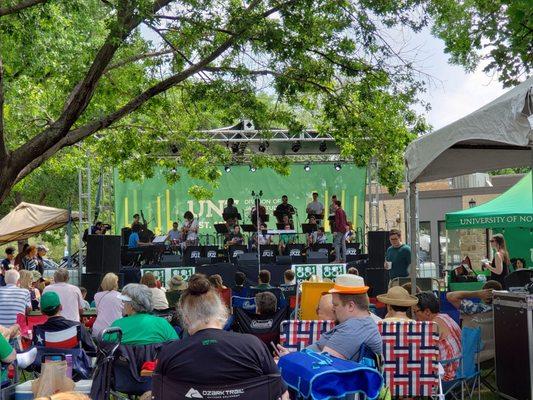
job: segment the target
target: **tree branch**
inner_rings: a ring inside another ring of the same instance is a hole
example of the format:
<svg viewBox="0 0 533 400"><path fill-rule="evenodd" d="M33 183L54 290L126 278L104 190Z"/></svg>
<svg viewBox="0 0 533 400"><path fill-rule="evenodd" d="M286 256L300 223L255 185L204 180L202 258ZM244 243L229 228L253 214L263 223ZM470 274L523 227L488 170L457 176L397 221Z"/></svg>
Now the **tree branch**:
<svg viewBox="0 0 533 400"><path fill-rule="evenodd" d="M36 5L47 2L49 0L24 0L12 6L8 7L0 7L0 17L18 12L24 9L35 6Z"/></svg>
<svg viewBox="0 0 533 400"><path fill-rule="evenodd" d="M157 57L163 55L172 54L174 51L170 49L166 50L158 51L155 52L145 53L137 55L121 60L116 63L109 66L104 70L104 74L114 69L120 68L130 63L138 61L149 58Z"/></svg>
<svg viewBox="0 0 533 400"><path fill-rule="evenodd" d="M7 160L7 156L8 152L5 140L4 123L4 117L3 113L4 109L4 93L3 88L4 84L3 79L4 74L3 67L3 62L0 54L0 165L4 165Z"/></svg>

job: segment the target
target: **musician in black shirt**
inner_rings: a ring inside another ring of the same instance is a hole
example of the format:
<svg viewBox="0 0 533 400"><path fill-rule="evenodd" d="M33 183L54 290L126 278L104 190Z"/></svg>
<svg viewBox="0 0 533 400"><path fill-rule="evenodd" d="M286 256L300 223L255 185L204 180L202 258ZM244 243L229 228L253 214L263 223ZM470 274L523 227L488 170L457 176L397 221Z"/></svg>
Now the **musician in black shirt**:
<svg viewBox="0 0 533 400"><path fill-rule="evenodd" d="M283 195L282 198L282 203L278 205L274 213L277 219L278 223L282 223L283 221L283 216L286 215L289 217L289 220L293 220L292 219L293 214L295 214L295 209L292 205L288 203L288 199L287 195Z"/></svg>

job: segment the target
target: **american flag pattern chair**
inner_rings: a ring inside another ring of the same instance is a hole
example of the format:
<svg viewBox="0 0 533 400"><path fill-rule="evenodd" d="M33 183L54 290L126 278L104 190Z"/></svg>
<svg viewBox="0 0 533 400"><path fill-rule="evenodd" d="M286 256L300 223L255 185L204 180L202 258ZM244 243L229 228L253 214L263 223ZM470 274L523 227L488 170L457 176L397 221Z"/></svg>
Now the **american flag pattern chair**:
<svg viewBox="0 0 533 400"><path fill-rule="evenodd" d="M434 395L434 389L438 388L438 361L439 357L437 328L433 322L410 321L395 322L391 321L382 321L377 324L383 340L383 372L385 383L389 388L393 397L413 396L430 396Z"/></svg>
<svg viewBox="0 0 533 400"><path fill-rule="evenodd" d="M286 320L281 323L280 336L280 344L284 347L291 351L299 351L317 341L320 337L322 333L331 330L334 326L334 321L324 320Z"/></svg>

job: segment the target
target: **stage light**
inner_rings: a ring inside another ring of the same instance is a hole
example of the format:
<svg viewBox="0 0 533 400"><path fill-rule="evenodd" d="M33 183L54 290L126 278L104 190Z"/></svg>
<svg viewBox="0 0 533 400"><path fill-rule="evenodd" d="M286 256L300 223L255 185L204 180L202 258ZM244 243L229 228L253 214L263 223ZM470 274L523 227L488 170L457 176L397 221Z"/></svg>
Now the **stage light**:
<svg viewBox="0 0 533 400"><path fill-rule="evenodd" d="M300 141L295 142L292 146L292 150L295 154L296 153L301 149L301 145Z"/></svg>
<svg viewBox="0 0 533 400"><path fill-rule="evenodd" d="M261 142L259 145L258 150L263 153L264 153L269 146L269 143L267 142Z"/></svg>
<svg viewBox="0 0 533 400"><path fill-rule="evenodd" d="M304 167L304 171L308 172L309 170L310 172L311 167L310 167L309 163L306 163Z"/></svg>
<svg viewBox="0 0 533 400"><path fill-rule="evenodd" d="M327 143L324 141L322 141L319 146L319 151L321 152L325 152L327 149Z"/></svg>
<svg viewBox="0 0 533 400"><path fill-rule="evenodd" d="M178 147L174 144L172 145L171 146L171 152L174 154L178 153L179 151Z"/></svg>
<svg viewBox="0 0 533 400"><path fill-rule="evenodd" d="M336 163L335 162L334 167L336 171L340 171L342 169L342 165L340 163Z"/></svg>
<svg viewBox="0 0 533 400"><path fill-rule="evenodd" d="M253 165L250 165L249 170L249 172L256 172L256 167L252 166Z"/></svg>
<svg viewBox="0 0 533 400"><path fill-rule="evenodd" d="M224 167L225 172L228 173L231 171L231 166L227 165Z"/></svg>

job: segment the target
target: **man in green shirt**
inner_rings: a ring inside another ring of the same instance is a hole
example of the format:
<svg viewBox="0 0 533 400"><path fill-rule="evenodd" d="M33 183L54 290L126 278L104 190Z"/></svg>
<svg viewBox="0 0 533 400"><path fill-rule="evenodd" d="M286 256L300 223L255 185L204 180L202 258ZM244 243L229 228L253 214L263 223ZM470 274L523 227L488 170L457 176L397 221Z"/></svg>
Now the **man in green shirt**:
<svg viewBox="0 0 533 400"><path fill-rule="evenodd" d="M411 262L411 250L409 246L401 242L401 232L395 228L389 231L389 238L391 245L386 251L385 264L385 268L390 270L389 273L389 279L393 279L399 277L409 277L409 266Z"/></svg>
<svg viewBox="0 0 533 400"><path fill-rule="evenodd" d="M123 313L125 316L113 322L111 327L119 327L122 331L122 344L137 345L144 345L165 342L178 339L178 335L174 329L166 319L149 314L153 309L152 294L150 290L147 286L140 284L129 284L124 287L122 293L118 296L124 303ZM113 336L104 338L107 340L114 340Z"/></svg>

